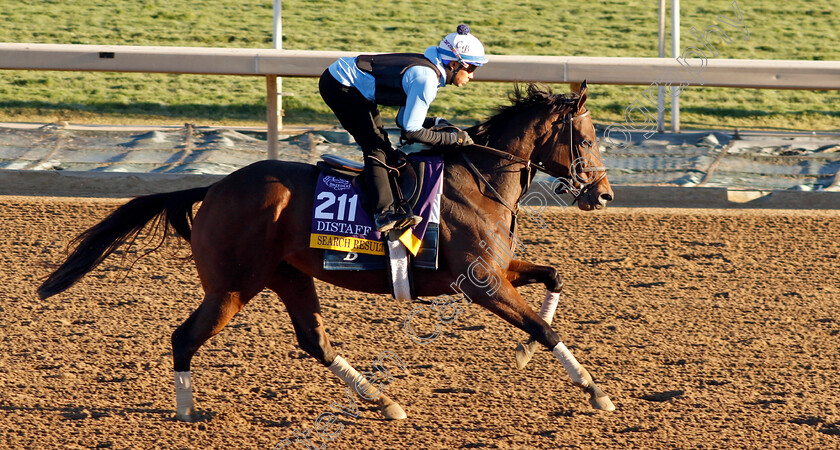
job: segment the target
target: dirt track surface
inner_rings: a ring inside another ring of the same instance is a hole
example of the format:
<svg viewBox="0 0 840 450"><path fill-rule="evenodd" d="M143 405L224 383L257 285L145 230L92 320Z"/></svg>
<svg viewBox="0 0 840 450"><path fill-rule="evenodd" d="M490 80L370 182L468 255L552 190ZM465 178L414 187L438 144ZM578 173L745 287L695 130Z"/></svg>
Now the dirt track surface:
<svg viewBox="0 0 840 450"><path fill-rule="evenodd" d="M553 325L567 346L593 374L618 407L614 413L594 412L550 353L540 351L523 371L514 370L512 349L525 335L473 304L429 346L414 345L402 330L404 317L415 305L318 285L329 333L337 351L360 370L370 370L373 357L389 349L409 366L384 390L406 408L408 420L388 423L364 403L357 419L340 415L342 431L329 442L310 433L313 445L328 448L831 448L840 447L840 316L840 227L839 212L643 210L614 209L598 213L553 210L546 218L547 231L524 219L520 235L527 247L523 259L555 266L563 273L567 286ZM37 283L61 257L68 240L106 215L119 200L0 197L2 207L0 335L0 447L18 448L268 448L308 427L334 403L347 404L343 384L298 348L282 303L268 291L257 296L222 333L200 349L192 366L201 423L175 422L169 335L199 303L202 295L193 264L177 258L187 247L174 245L139 261L126 277L127 263L113 257L65 293L41 302L34 294ZM544 288L520 288L528 302L538 308ZM287 448L307 448L301 442Z"/></svg>

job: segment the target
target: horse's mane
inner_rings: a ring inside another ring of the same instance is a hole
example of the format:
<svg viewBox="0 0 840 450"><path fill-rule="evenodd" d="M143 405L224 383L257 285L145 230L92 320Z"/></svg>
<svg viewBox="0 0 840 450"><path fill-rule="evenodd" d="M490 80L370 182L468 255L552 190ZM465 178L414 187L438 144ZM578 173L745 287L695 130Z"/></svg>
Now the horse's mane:
<svg viewBox="0 0 840 450"><path fill-rule="evenodd" d="M579 94L554 94L549 86L533 83L528 84L524 89L518 82L508 97L511 104L498 107L493 115L475 127L474 136L483 141L489 140L490 136L494 134L494 130L506 127L512 118L521 114L536 105L542 105L546 107L545 114L551 114L560 113L570 109L576 104L579 98Z"/></svg>

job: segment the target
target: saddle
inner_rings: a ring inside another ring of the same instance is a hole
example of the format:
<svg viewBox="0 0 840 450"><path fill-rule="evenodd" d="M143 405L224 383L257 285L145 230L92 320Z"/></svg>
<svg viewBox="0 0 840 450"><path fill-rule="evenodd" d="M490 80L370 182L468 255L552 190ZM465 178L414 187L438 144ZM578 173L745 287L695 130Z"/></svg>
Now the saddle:
<svg viewBox="0 0 840 450"><path fill-rule="evenodd" d="M389 169L389 176L395 200L395 208L398 212L411 213L419 201L423 186L426 161L411 159L403 152L395 151L396 157L389 161L389 166L398 170L396 176ZM355 178L359 176L363 169L363 164L337 155L325 154L321 156L322 160L317 162L316 166L325 174L348 178L355 182Z"/></svg>
<svg viewBox="0 0 840 450"><path fill-rule="evenodd" d="M333 200L345 201L358 195L363 199L357 208L364 209L363 191L360 187L363 164L334 155L323 155L316 165L322 173L318 186L318 190L328 188L335 192L346 192L349 188L358 193L351 196L324 191L324 202L316 203L310 247L324 249L324 270L371 270L382 265L387 269L394 298L403 300L414 298L412 267L437 269L438 220L440 196L442 189L442 158L432 156L408 157L401 152L387 160L396 211L419 215L425 219L414 228L402 230L390 229L384 242L358 232L369 230L371 226L336 224L330 209ZM346 210L340 205L335 219L344 222ZM386 258L370 260L374 256L384 254ZM335 239L333 231L339 231L340 236Z"/></svg>

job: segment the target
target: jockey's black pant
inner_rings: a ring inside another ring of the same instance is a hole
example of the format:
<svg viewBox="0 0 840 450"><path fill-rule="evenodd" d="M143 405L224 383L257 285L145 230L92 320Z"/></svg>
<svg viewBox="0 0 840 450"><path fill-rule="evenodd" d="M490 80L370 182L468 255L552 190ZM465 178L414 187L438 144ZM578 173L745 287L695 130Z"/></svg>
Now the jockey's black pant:
<svg viewBox="0 0 840 450"><path fill-rule="evenodd" d="M326 104L332 109L341 124L354 138L361 147L364 157L364 175L370 202L377 212L391 208L394 201L390 186L387 169L373 161L371 157L386 163L386 155L393 149L383 126L379 110L376 104L368 100L354 87L345 86L340 83L330 74L329 70L325 70L321 76L319 84L319 91Z"/></svg>

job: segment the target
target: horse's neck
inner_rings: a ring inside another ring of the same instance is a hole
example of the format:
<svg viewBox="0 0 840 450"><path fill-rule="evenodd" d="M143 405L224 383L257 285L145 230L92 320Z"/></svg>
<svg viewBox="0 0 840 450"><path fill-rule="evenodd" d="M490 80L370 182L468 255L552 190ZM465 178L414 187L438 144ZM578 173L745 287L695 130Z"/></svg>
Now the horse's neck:
<svg viewBox="0 0 840 450"><path fill-rule="evenodd" d="M523 173L524 167L522 163L514 162L500 156L478 151L469 151L468 157L473 163L478 171L509 205L513 206L523 196ZM527 135L534 136L540 127L544 126L543 121L538 119L527 121L514 121L509 127L521 129L522 133L511 133L509 128L500 135L487 130L483 136L478 136L477 142L485 141L489 147L506 152L525 160L530 160L535 144L533 136L530 140L522 138ZM458 155L450 161L463 166L467 170L467 164L462 156ZM487 195L494 196L479 179L479 189ZM497 202L500 208L507 209L502 203ZM481 127L477 126L472 131L476 131ZM474 174L470 173L471 179Z"/></svg>
<svg viewBox="0 0 840 450"><path fill-rule="evenodd" d="M509 205L513 206L523 194L522 173L524 166L520 163L510 161L501 157L477 151L470 151L467 156L477 171L487 182ZM468 172L470 179L475 177L462 155L458 154L449 163L461 166ZM488 196L493 197L494 195L481 180L475 180L479 184L478 188ZM503 209L507 209L500 201L497 205Z"/></svg>
<svg viewBox="0 0 840 450"><path fill-rule="evenodd" d="M515 192L515 200L522 195L522 170L525 168L523 164L510 161L503 158L491 155L487 155L484 159L486 165L480 168L484 173L488 173L488 181L505 189L510 189ZM500 140L490 143L490 147L510 153L514 156L527 161L531 159L531 152L534 147L534 142L524 142L520 141L514 142L514 138L509 140ZM511 151L512 148L518 148L520 151Z"/></svg>

